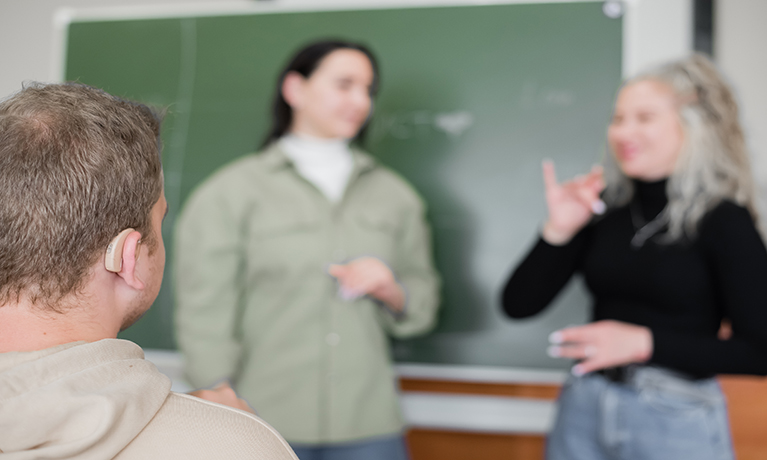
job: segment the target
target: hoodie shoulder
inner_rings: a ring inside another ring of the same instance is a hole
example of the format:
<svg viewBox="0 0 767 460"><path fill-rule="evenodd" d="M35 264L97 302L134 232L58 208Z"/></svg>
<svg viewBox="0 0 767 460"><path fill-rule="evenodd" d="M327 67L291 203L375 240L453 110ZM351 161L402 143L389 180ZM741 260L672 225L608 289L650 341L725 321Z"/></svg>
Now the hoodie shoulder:
<svg viewBox="0 0 767 460"><path fill-rule="evenodd" d="M250 459L277 460L298 460L288 444L277 431L260 418L251 414L184 394L171 393L154 418L139 434L115 459L120 460L127 460L153 458L174 459Z"/></svg>

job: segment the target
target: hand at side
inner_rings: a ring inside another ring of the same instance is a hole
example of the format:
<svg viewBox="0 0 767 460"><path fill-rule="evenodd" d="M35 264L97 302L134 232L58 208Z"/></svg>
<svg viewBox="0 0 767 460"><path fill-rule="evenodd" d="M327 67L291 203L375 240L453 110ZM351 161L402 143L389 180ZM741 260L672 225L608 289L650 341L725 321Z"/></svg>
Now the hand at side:
<svg viewBox="0 0 767 460"><path fill-rule="evenodd" d="M249 412L255 415L256 413L248 404L246 401L238 397L235 392L227 382L223 382L212 389L203 389L190 392L187 394L209 401L217 403L248 412Z"/></svg>
<svg viewBox="0 0 767 460"><path fill-rule="evenodd" d="M649 328L612 320L604 320L590 324L562 329L551 334L550 340L553 345L548 350L550 356L582 360L573 369L573 374L580 375L601 369L629 364L646 362L652 356L653 348L653 340L652 333Z"/></svg>

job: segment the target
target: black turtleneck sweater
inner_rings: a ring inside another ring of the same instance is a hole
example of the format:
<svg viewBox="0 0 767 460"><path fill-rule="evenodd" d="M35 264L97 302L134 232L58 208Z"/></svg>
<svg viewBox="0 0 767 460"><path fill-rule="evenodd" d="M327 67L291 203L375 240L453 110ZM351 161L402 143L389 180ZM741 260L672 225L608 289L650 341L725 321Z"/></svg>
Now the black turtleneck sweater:
<svg viewBox="0 0 767 460"><path fill-rule="evenodd" d="M653 183L635 182L635 196L631 205L615 209L594 220L564 246L553 246L540 239L512 275L502 295L503 310L512 318L524 318L537 314L547 306L576 272L582 273L593 298L592 321L611 319L648 327L652 332L654 344L651 362L702 377L722 373L767 375L767 252L747 209L728 201L721 202L702 219L695 237L690 241L665 244L656 235L639 248L633 248L630 242L642 220L649 222L660 213L667 203L665 180ZM717 332L724 317L732 322L733 336L728 340L718 340ZM632 222L632 205L635 215Z"/></svg>

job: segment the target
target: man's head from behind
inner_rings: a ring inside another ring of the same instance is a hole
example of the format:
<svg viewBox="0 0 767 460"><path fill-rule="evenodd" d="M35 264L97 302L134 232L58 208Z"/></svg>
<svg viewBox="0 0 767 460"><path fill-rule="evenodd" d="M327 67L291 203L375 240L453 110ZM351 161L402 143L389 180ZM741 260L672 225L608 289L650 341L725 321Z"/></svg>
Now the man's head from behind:
<svg viewBox="0 0 767 460"><path fill-rule="evenodd" d="M22 302L44 311L60 313L70 307L67 299L77 298L97 275L107 279L105 274L95 272L111 240L127 227L135 229L131 255L137 259L142 247L146 258L159 258L152 270L162 272L164 249L155 214L165 212L159 144L160 119L146 106L116 98L100 90L80 84L43 85L34 83L0 103L0 251L0 310L6 305ZM146 301L150 304L157 292L148 292ZM158 279L151 290L160 289Z"/></svg>

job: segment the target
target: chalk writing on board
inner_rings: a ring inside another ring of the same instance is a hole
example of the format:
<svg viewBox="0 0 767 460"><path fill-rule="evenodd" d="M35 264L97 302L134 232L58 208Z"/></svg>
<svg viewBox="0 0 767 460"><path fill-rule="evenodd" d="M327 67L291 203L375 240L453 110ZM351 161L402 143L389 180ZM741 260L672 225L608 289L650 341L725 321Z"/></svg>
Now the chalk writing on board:
<svg viewBox="0 0 767 460"><path fill-rule="evenodd" d="M401 113L388 113L378 114L371 128L371 136L375 141L388 136L401 140L430 136L437 132L442 133L452 140L459 138L474 124L474 116L470 111L461 110L446 112L439 112L427 110L418 110Z"/></svg>
<svg viewBox="0 0 767 460"><path fill-rule="evenodd" d="M528 81L522 86L520 101L520 107L524 109L529 109L543 107L549 107L551 108L571 106L575 101L575 94L571 91L565 89L561 89L543 86L533 81Z"/></svg>
<svg viewBox="0 0 767 460"><path fill-rule="evenodd" d="M470 112L464 111L457 111L459 112L444 113L440 113L435 116L434 122L436 127L446 133L450 136L455 137L459 136L466 130L471 127L474 121L474 117Z"/></svg>

